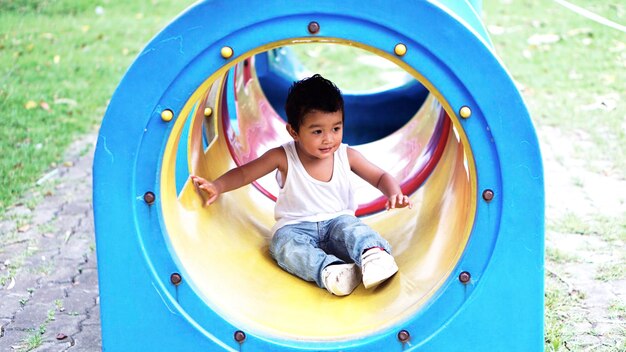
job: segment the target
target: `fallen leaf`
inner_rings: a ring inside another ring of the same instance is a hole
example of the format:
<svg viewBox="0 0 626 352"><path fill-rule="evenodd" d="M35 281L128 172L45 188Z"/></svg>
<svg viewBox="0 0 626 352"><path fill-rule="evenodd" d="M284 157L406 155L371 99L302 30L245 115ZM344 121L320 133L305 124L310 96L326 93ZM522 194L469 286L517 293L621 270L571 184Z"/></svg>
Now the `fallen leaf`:
<svg viewBox="0 0 626 352"><path fill-rule="evenodd" d="M78 104L76 100L68 98L58 98L54 100L54 104L57 105L62 105L75 106Z"/></svg>
<svg viewBox="0 0 626 352"><path fill-rule="evenodd" d="M23 225L17 228L18 232L23 232L21 233L28 231L31 227L31 225L30 224L27 224Z"/></svg>
<svg viewBox="0 0 626 352"><path fill-rule="evenodd" d="M23 106L28 110L29 110L33 109L37 107L37 103L34 101L30 100Z"/></svg>
<svg viewBox="0 0 626 352"><path fill-rule="evenodd" d="M505 28L500 26L493 25L489 25L488 27L488 31L493 35L501 35L505 33Z"/></svg>
<svg viewBox="0 0 626 352"><path fill-rule="evenodd" d="M55 64L59 64L60 63L60 59L61 59L60 55L55 55L53 59L53 61Z"/></svg>
<svg viewBox="0 0 626 352"><path fill-rule="evenodd" d="M50 111L50 107L48 103L43 101L39 103L39 105L42 109L46 111Z"/></svg>
<svg viewBox="0 0 626 352"><path fill-rule="evenodd" d="M10 290L13 289L16 283L15 277L11 276L10 281L6 289L6 290Z"/></svg>
<svg viewBox="0 0 626 352"><path fill-rule="evenodd" d="M576 28L568 31L567 34L570 36L584 35L588 35L592 34L592 30L589 28Z"/></svg>
<svg viewBox="0 0 626 352"><path fill-rule="evenodd" d="M59 333L56 335L56 339L59 340L63 340L67 338L68 336L63 333Z"/></svg>
<svg viewBox="0 0 626 352"><path fill-rule="evenodd" d="M561 38L559 35L555 34L535 34L530 37L527 39L528 44L533 45L537 45L535 46L546 44L550 44L558 42Z"/></svg>
<svg viewBox="0 0 626 352"><path fill-rule="evenodd" d="M569 73L568 77L572 80L578 80L584 77L580 74L574 69L572 69Z"/></svg>

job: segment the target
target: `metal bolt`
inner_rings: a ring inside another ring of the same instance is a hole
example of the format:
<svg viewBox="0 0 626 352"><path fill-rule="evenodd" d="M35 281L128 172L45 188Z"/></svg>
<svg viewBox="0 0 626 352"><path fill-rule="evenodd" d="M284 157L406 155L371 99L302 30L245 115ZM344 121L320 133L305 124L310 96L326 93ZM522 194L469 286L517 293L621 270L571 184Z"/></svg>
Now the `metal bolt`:
<svg viewBox="0 0 626 352"><path fill-rule="evenodd" d="M394 48L394 53L398 56L404 56L407 52L407 48L405 44L399 43Z"/></svg>
<svg viewBox="0 0 626 352"><path fill-rule="evenodd" d="M468 284L471 279L471 275L469 272L465 271L461 273L460 272L459 278L460 282L464 284Z"/></svg>
<svg viewBox="0 0 626 352"><path fill-rule="evenodd" d="M170 280L173 285L178 286L182 281L182 276L178 273L172 273L170 277Z"/></svg>
<svg viewBox="0 0 626 352"><path fill-rule="evenodd" d="M463 106L459 111L460 116L465 119L469 118L470 117L472 113L471 109L467 106Z"/></svg>
<svg viewBox="0 0 626 352"><path fill-rule="evenodd" d="M204 112L204 116L207 117L211 116L213 112L212 108L208 107L206 108L205 108Z"/></svg>
<svg viewBox="0 0 626 352"><path fill-rule="evenodd" d="M406 330L401 330L398 334L397 336L400 342L405 343L409 341L410 339L410 333Z"/></svg>
<svg viewBox="0 0 626 352"><path fill-rule="evenodd" d="M494 192L490 189L488 189L484 191L482 195L484 200L488 202L492 200L494 197Z"/></svg>
<svg viewBox="0 0 626 352"><path fill-rule="evenodd" d="M154 193L149 191L145 193L143 197L145 202L149 205L152 205L154 202L156 198Z"/></svg>
<svg viewBox="0 0 626 352"><path fill-rule="evenodd" d="M242 331L236 331L234 334L234 339L239 343L243 343L246 338L246 334Z"/></svg>
<svg viewBox="0 0 626 352"><path fill-rule="evenodd" d="M223 46L220 52L222 57L225 59L229 59L230 58L234 55L234 51L231 47L227 46Z"/></svg>
<svg viewBox="0 0 626 352"><path fill-rule="evenodd" d="M313 21L308 24L308 28L307 28L310 34L317 34L320 30L320 26L318 22Z"/></svg>
<svg viewBox="0 0 626 352"><path fill-rule="evenodd" d="M172 110L168 109L161 111L161 117L163 121L168 122L172 120L174 116L174 114Z"/></svg>

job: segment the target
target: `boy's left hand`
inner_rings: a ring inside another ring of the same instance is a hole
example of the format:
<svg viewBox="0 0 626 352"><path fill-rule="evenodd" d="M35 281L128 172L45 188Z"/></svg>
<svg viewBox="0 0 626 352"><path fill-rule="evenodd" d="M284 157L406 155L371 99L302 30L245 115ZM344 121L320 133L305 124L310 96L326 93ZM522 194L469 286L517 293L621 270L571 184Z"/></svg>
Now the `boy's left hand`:
<svg viewBox="0 0 626 352"><path fill-rule="evenodd" d="M389 197L386 203L386 210L388 210L396 208L401 208L408 207L411 209L413 205L412 201L411 201L407 195L403 195L402 193L398 193L393 195Z"/></svg>

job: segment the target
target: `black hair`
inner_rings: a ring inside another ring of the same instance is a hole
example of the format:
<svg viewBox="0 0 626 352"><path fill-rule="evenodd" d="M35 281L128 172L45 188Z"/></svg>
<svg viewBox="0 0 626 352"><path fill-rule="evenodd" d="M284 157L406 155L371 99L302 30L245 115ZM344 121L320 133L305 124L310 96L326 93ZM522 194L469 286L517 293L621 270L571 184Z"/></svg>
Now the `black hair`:
<svg viewBox="0 0 626 352"><path fill-rule="evenodd" d="M285 110L287 115L287 121L295 131L299 131L299 128L306 114L314 110L331 113L338 111L342 111L342 122L344 118L344 101L341 92L334 83L318 74L312 76L293 83L289 90L285 106Z"/></svg>

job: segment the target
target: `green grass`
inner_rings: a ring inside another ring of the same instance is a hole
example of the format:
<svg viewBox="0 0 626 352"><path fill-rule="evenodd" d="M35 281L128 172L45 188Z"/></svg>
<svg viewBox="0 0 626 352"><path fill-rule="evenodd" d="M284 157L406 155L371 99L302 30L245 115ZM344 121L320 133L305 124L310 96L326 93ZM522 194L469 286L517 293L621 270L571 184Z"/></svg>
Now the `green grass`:
<svg viewBox="0 0 626 352"><path fill-rule="evenodd" d="M28 332L29 333L25 339L22 342L21 348L18 350L25 351L31 351L39 347L43 344L43 337L46 332L49 323L55 320L56 313L55 309L49 309L47 313L47 317L43 323L39 325L38 329L29 329Z"/></svg>
<svg viewBox="0 0 626 352"><path fill-rule="evenodd" d="M0 215L48 169L62 162L63 153L71 141L81 134L98 126L105 111L107 103L123 74L136 55L152 36L188 5L183 2L149 0L125 2L114 1L30 0L0 0L0 114L3 120L0 130L0 206ZM102 9L102 15L95 12L99 5Z"/></svg>
<svg viewBox="0 0 626 352"><path fill-rule="evenodd" d="M338 44L309 43L290 46L298 60L302 63L305 69L311 73L318 73L331 80L343 91L365 91L379 88L389 85L396 85L404 80L412 80L413 78L401 68L390 61L362 49L354 47Z"/></svg>
<svg viewBox="0 0 626 352"><path fill-rule="evenodd" d="M610 263L602 265L598 268L598 273L597 271L596 279L602 281L611 281L622 280L626 279L626 261L622 260L615 263Z"/></svg>
<svg viewBox="0 0 626 352"><path fill-rule="evenodd" d="M626 214L623 213L615 216L611 216L600 214L581 216L571 212L565 213L561 218L552 219L548 219L547 224L547 229L551 231L584 235L596 235L609 242L619 241L623 242L626 241Z"/></svg>
<svg viewBox="0 0 626 352"><path fill-rule="evenodd" d="M574 254L564 252L558 249L559 248L546 247L546 258L553 262L558 263L579 263L583 261L582 258Z"/></svg>
<svg viewBox="0 0 626 352"><path fill-rule="evenodd" d="M581 297L577 291L570 294L555 280L548 278L546 281L545 306L545 351L569 351L568 342L575 334L573 324L582 320L582 317L573 314L571 308L580 304Z"/></svg>
<svg viewBox="0 0 626 352"><path fill-rule="evenodd" d="M575 139L586 144L581 153L588 162L588 167L592 168L593 162L599 159L610 160L613 165L613 171L624 177L626 168L626 127L624 122L626 107L626 40L624 33L601 25L565 9L552 0L519 0L513 1L495 0L484 2L486 23L494 33L503 32L492 37L496 49L515 79L523 88L523 94L535 123L541 125L555 126L571 135L580 136ZM570 1L622 24L626 23L626 5L619 1L574 0ZM529 44L529 39L537 35L558 35L557 42L536 45Z"/></svg>

